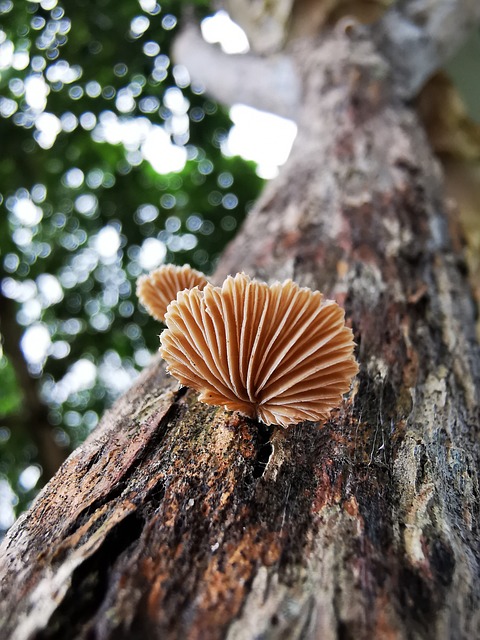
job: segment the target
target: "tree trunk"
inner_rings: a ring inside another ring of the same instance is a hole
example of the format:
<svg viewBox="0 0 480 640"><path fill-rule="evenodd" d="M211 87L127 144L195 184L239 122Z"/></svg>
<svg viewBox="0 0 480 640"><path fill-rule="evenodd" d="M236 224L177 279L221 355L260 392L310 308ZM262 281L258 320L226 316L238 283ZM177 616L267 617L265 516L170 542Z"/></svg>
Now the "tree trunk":
<svg viewBox="0 0 480 640"><path fill-rule="evenodd" d="M240 270L270 280L290 277L302 285L318 288L344 305L355 334L361 369L350 395L324 426L308 423L286 429L266 427L223 409L199 404L193 391L179 388L158 359L104 419L89 439L70 456L30 509L9 532L4 543L1 592L2 638L83 638L296 639L472 639L480 630L478 439L480 362L474 336L474 311L455 221L448 216L439 170L415 116L392 91L387 66L368 41L345 32L316 45L304 43L296 53L303 76L303 106L295 148L281 176L269 186L219 265L215 280Z"/></svg>
<svg viewBox="0 0 480 640"><path fill-rule="evenodd" d="M48 406L42 401L36 380L32 377L28 369L28 365L21 347L22 331L15 318L16 312L14 301L6 297L0 290L0 328L3 339L2 348L5 354L9 359L14 369L23 398L22 406L18 412L2 420L2 425L21 431L29 437L37 449L37 456L42 468L43 481L49 480L55 473L66 458L68 453L65 448L61 447L55 439L54 430L48 419Z"/></svg>

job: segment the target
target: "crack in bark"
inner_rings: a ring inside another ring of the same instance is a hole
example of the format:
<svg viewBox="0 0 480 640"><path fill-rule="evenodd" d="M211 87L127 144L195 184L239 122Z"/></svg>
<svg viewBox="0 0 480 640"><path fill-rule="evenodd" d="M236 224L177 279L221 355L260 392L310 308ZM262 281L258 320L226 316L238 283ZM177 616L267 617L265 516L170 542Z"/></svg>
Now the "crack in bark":
<svg viewBox="0 0 480 640"><path fill-rule="evenodd" d="M254 479L258 480L264 475L274 450L271 440L274 430L273 426L268 426L257 422L258 430L258 439L256 445L256 456L252 468L252 474Z"/></svg>
<svg viewBox="0 0 480 640"><path fill-rule="evenodd" d="M70 585L61 602L56 608L46 627L35 635L37 640L64 640L68 638L88 637L85 627L99 609L108 590L109 584L115 571L115 566L132 545L138 544L145 522L138 511L130 514L111 529L97 550L80 564L72 573Z"/></svg>
<svg viewBox="0 0 480 640"><path fill-rule="evenodd" d="M181 399L186 395L187 387L182 387L175 394L170 407L159 423L153 435L145 447L141 449L138 456L134 458L123 476L110 491L96 499L79 512L78 516L69 526L64 535L68 537L87 523L95 512L105 506L109 507L109 513L113 509L117 499L121 498L124 492L131 490L130 483L134 475L139 475L143 464L157 450L159 445L164 439L168 430L172 427L179 410ZM86 469L86 473L91 470L96 462L100 461L104 446L90 459ZM94 528L89 528L84 535L89 536L100 527L104 519L108 517L108 512L104 518L94 521ZM155 489L151 489L141 501L144 505L150 497L155 497L156 506L160 505L159 500L154 494Z"/></svg>

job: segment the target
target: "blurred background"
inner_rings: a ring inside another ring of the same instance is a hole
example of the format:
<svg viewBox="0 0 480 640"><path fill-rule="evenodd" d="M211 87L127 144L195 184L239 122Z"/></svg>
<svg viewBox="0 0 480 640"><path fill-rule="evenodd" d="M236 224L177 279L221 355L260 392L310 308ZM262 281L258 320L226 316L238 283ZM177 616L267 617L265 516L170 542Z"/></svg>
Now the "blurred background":
<svg viewBox="0 0 480 640"><path fill-rule="evenodd" d="M157 3L150 0L78 0L61 5L57 0L14 2L0 1L0 323L0 532L8 527L70 451L86 438L107 406L133 382L158 346L160 327L137 303L134 286L138 276L165 262L186 263L208 273L213 269L217 256L234 233L263 184L254 164L237 156L228 147L228 134L232 124L227 111L207 98L200 86L191 85L186 69L171 64L168 47L178 26L180 2ZM208 15L208 3L197 2L198 19Z"/></svg>
<svg viewBox="0 0 480 640"><path fill-rule="evenodd" d="M236 231L267 179L274 177L287 157L296 133L296 124L236 104L230 111L210 100L203 88L192 83L187 70L170 61L170 45L182 23L181 0L158 3L153 0L56 0L24 1L0 0L0 538L68 454L94 429L105 409L130 385L158 347L159 325L136 303L135 279L165 262L187 263L208 274L214 269L217 257ZM206 0L190 3L206 41L219 42L228 54L248 51L246 35L222 11L214 13ZM470 112L479 114L480 84L464 81L466 64L480 53L479 34L452 64L451 73L465 85ZM421 105L433 137L441 141L430 98ZM473 152L473 167L478 171L480 136ZM447 143L448 159L453 151Z"/></svg>

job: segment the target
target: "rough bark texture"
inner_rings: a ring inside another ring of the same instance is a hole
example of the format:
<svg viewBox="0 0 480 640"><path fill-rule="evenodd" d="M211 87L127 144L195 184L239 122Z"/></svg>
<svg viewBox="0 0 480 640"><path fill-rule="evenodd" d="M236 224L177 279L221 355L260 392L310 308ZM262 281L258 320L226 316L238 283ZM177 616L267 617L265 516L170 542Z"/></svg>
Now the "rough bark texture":
<svg viewBox="0 0 480 640"><path fill-rule="evenodd" d="M304 80L304 105L295 149L281 176L269 187L217 268L216 280L241 269L266 279L293 278L301 284L319 288L345 305L355 333L361 370L350 396L324 426L308 423L285 430L264 427L218 408L199 405L193 392L179 388L157 361L103 421L87 442L74 452L25 516L11 529L2 549L2 638L89 638L296 639L472 639L480 629L479 492L479 360L474 338L474 311L455 226L445 214L440 173L415 116L389 92L388 68L367 43L338 34L317 47L298 52Z"/></svg>

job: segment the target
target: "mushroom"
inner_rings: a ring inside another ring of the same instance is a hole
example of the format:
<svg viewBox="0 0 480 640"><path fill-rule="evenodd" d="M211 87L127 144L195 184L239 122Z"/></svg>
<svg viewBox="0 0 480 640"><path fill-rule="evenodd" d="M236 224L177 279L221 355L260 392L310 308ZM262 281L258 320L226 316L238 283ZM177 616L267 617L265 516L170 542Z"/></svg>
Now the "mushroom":
<svg viewBox="0 0 480 640"><path fill-rule="evenodd" d="M204 274L192 268L187 264L180 267L170 264L166 264L147 275L141 276L137 281L136 293L140 301L145 307L151 316L163 323L168 304L176 298L178 292L186 289L190 289L197 286L201 289L207 284L207 280Z"/></svg>
<svg viewBox="0 0 480 640"><path fill-rule="evenodd" d="M220 405L266 423L286 426L307 420L326 421L331 409L339 405L358 369L353 353L354 345L352 330L344 325L344 311L336 302L324 299L320 292L301 287L289 280L268 285L241 273L233 277L229 276L220 288L211 284L178 293L176 299L169 304L165 320L167 328L162 334L160 351L167 364L167 370L182 383L199 391L199 400L209 405Z"/></svg>

